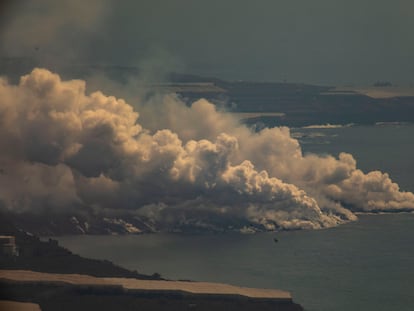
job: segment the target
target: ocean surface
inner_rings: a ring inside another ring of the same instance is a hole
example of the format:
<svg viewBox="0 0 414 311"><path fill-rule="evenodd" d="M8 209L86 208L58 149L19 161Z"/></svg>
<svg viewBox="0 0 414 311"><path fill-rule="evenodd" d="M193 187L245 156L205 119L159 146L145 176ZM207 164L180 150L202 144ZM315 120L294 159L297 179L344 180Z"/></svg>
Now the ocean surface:
<svg viewBox="0 0 414 311"><path fill-rule="evenodd" d="M410 311L414 310L414 214L360 215L358 221L325 230L262 233L250 235L233 233L192 235L180 234L154 234L135 236L68 236L58 238L60 244L83 256L110 260L125 267L149 274L156 272L167 278L220 282L253 287L276 288L290 291L296 301L308 311L370 311ZM335 128L292 129L292 133L301 141L304 153L310 152L336 155L344 151L353 154L360 168L365 171L378 169L389 173L391 177L403 190L414 191L414 125L385 125L379 126L358 126ZM275 244L274 237L280 241Z"/></svg>

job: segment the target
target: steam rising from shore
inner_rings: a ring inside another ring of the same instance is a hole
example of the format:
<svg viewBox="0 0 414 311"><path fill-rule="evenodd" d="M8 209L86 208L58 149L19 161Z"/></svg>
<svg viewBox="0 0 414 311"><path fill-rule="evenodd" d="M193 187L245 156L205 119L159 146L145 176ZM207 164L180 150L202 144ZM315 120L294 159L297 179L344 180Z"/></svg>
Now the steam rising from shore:
<svg viewBox="0 0 414 311"><path fill-rule="evenodd" d="M355 212L414 210L414 195L410 192L401 192L397 184L393 183L387 174L376 171L364 173L357 168L353 156L342 152L338 158L331 156L303 155L298 141L291 137L287 127L267 129L255 134L229 115L216 111L214 105L202 99L188 107L174 95L155 97L137 106L137 111L123 100L97 92L85 94L85 82L80 80L62 81L59 76L43 69L34 69L30 74L21 78L19 85L11 85L3 78L0 83L0 206L16 211L66 210L70 208L93 208L99 210L129 210L157 222L180 224L193 223L201 226L211 223L221 226L234 225L238 226L253 225L269 229L320 228L334 226L345 221L356 219Z"/></svg>

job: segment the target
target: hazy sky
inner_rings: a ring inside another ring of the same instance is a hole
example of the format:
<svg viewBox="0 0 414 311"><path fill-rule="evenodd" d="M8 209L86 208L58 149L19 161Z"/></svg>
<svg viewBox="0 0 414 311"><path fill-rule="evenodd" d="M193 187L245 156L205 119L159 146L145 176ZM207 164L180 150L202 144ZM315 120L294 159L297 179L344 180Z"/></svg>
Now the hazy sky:
<svg viewBox="0 0 414 311"><path fill-rule="evenodd" d="M383 0L257 0L211 0L207 1L187 0L164 0L50 1L20 1L21 5L13 10L9 9L7 16L8 22L1 24L3 48L14 54L34 54L33 49L38 47L37 53L78 63L101 63L119 65L138 65L149 61L192 73L200 73L231 79L289 81L319 83L357 83L370 84L378 80L387 80L397 83L414 83L414 35L414 2L410 0L387 1Z"/></svg>

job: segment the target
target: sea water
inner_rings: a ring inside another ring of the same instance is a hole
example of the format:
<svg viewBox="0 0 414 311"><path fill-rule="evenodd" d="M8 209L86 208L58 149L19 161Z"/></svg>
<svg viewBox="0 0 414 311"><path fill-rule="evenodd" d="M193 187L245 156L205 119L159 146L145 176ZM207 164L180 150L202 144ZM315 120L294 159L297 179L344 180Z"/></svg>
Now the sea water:
<svg viewBox="0 0 414 311"><path fill-rule="evenodd" d="M253 287L276 288L290 291L296 301L309 311L336 311L363 310L388 311L393 310L414 311L414 214L388 214L384 215L360 215L358 221L325 230L307 230L275 233L262 233L250 235L232 233L192 235L180 234L159 234L119 236L72 236L59 238L60 244L83 256L110 260L125 267L149 274L156 272L167 278L220 282ZM293 129L292 133L301 141L304 153L332 154L337 156L340 151L354 154L360 168L365 171L379 169L390 173L391 178L398 182L403 190L414 191L413 175L414 171L414 126L410 125L388 126L361 126L334 128ZM278 243L273 242L276 235Z"/></svg>

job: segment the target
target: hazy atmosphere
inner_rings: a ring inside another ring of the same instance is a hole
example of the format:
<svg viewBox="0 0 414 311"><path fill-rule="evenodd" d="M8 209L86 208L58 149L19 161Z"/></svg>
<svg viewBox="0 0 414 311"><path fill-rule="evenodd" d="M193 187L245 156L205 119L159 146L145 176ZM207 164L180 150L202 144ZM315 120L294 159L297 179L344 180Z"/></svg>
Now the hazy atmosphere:
<svg viewBox="0 0 414 311"><path fill-rule="evenodd" d="M304 155L298 140L291 137L288 127L266 128L256 133L236 118L219 110L212 102L202 99L187 103L177 95L153 92L136 87L134 80L122 85L102 76L80 80L67 80L60 77L60 70L75 65L91 66L95 64L139 66L141 79L150 81L172 70L185 70L191 73L215 70L218 77L272 79L282 72L298 81L325 79L333 83L352 73L352 77L372 79L379 71L390 77L395 68L406 67L398 72L401 79L409 70L403 56L412 47L400 28L410 19L392 18L391 12L404 10L402 6L357 4L335 5L326 1L291 5L265 1L258 4L234 3L171 1L160 10L157 1L121 2L93 1L84 6L82 1L58 2L49 1L29 2L24 1L3 7L5 19L2 34L2 52L9 57L26 57L51 70L37 69L22 77L17 86L3 78L0 85L1 104L0 108L1 148L1 173L0 205L12 211L46 211L91 210L108 213L132 211L155 222L217 227L235 226L240 229L252 225L268 230L330 227L356 218L355 212L414 210L414 194L401 191L385 172L362 172L351 154L342 153L331 156ZM132 99L130 103L107 94L107 90ZM405 41L394 49L386 39Z"/></svg>
<svg viewBox="0 0 414 311"><path fill-rule="evenodd" d="M414 300L413 246L414 228L414 74L414 2L410 0L284 0L213 0L207 1L185 0L17 0L0 2L0 308L29 307L38 310L133 310L320 311L412 311Z"/></svg>
<svg viewBox="0 0 414 311"><path fill-rule="evenodd" d="M244 0L208 1L176 0L172 1L152 0L129 1L95 0L86 2L80 1L6 1L10 5L3 5L1 38L2 54L8 56L27 56L41 59L42 63L101 64L138 66L145 63L162 71L161 67L233 80L282 81L335 85L369 85L379 80L407 86L414 83L412 56L414 52L414 41L412 37L414 26L414 2L407 0L386 1L382 0L344 1L340 0L248 1Z"/></svg>

